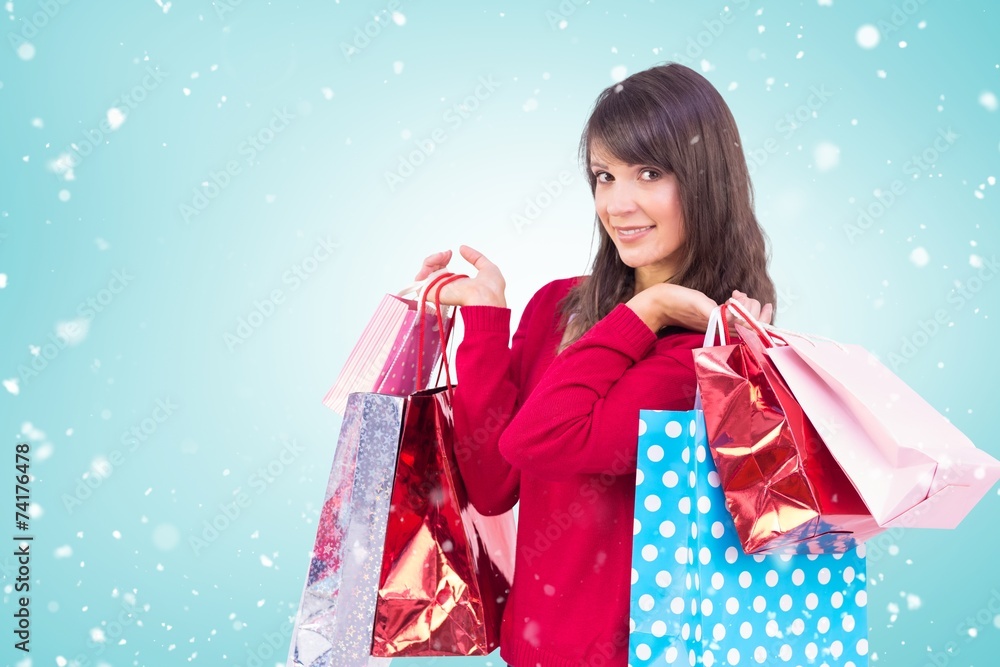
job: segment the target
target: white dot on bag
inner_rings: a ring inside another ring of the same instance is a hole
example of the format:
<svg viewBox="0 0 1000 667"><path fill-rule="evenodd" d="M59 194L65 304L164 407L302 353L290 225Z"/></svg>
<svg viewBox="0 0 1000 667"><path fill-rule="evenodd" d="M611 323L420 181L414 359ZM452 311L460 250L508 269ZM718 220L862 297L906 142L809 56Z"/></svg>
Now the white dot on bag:
<svg viewBox="0 0 1000 667"><path fill-rule="evenodd" d="M648 660L651 656L651 650L649 646L645 644L639 644L636 648L636 657L643 661Z"/></svg>
<svg viewBox="0 0 1000 667"><path fill-rule="evenodd" d="M811 642L806 645L805 654L808 660L811 661L815 660L818 654L818 648L816 644Z"/></svg>
<svg viewBox="0 0 1000 667"><path fill-rule="evenodd" d="M674 614L679 615L684 612L684 602L683 598L679 597L674 597L671 601L670 605L670 609Z"/></svg>
<svg viewBox="0 0 1000 667"><path fill-rule="evenodd" d="M843 571L843 578L846 584L851 584L855 577L855 572L853 567L849 566Z"/></svg>
<svg viewBox="0 0 1000 667"><path fill-rule="evenodd" d="M831 604L833 608L838 609L842 606L843 602L843 596L841 592L837 591L832 594L831 599Z"/></svg>
<svg viewBox="0 0 1000 667"><path fill-rule="evenodd" d="M672 488L676 486L679 480L677 473L671 470L664 473L662 480L665 487Z"/></svg>
<svg viewBox="0 0 1000 667"><path fill-rule="evenodd" d="M689 514L691 509L691 501L689 497L685 497L680 499L678 503L678 508L681 513L685 514Z"/></svg>
<svg viewBox="0 0 1000 667"><path fill-rule="evenodd" d="M697 615L698 611L698 605L697 600L693 599L691 601L691 615L693 616ZM700 628L700 623L698 627Z"/></svg>
<svg viewBox="0 0 1000 667"><path fill-rule="evenodd" d="M824 634L830 629L830 620L824 616L819 619L817 623L817 629L819 633Z"/></svg>
<svg viewBox="0 0 1000 667"><path fill-rule="evenodd" d="M817 608L818 602L818 596L814 593L809 593L806 597L806 606L809 610L813 610Z"/></svg>
<svg viewBox="0 0 1000 667"><path fill-rule="evenodd" d="M650 495L645 498L644 503L645 508L650 512L654 512L660 509L661 505L661 499L656 495Z"/></svg>
<svg viewBox="0 0 1000 667"><path fill-rule="evenodd" d="M697 524L692 522L691 527L691 537L693 538L697 538L698 532Z"/></svg>
<svg viewBox="0 0 1000 667"><path fill-rule="evenodd" d="M711 600L707 598L702 600L701 608L703 616L711 616L713 609L713 605Z"/></svg>
<svg viewBox="0 0 1000 667"><path fill-rule="evenodd" d="M640 609L647 612L652 610L654 606L654 600L652 596L648 594L643 594L645 595L640 596L638 603Z"/></svg>
<svg viewBox="0 0 1000 667"><path fill-rule="evenodd" d="M664 537L668 538L672 537L675 533L675 526L673 522L669 520L666 520L661 523L659 527L659 533Z"/></svg>
<svg viewBox="0 0 1000 667"><path fill-rule="evenodd" d="M725 558L728 564L733 564L737 561L738 557L738 552L737 547L731 546L727 548L725 554Z"/></svg>
<svg viewBox="0 0 1000 667"><path fill-rule="evenodd" d="M765 634L770 637L778 637L780 633L779 632L779 627L777 621L771 619L766 623L765 628Z"/></svg>
<svg viewBox="0 0 1000 667"><path fill-rule="evenodd" d="M636 627L636 624L634 620L630 617L629 621L630 631L630 632L634 632Z"/></svg>
<svg viewBox="0 0 1000 667"><path fill-rule="evenodd" d="M781 610L786 612L790 610L792 605L792 600L791 595L785 594L781 596L779 602L779 606Z"/></svg>
<svg viewBox="0 0 1000 667"><path fill-rule="evenodd" d="M726 627L721 623L717 623L713 628L713 638L716 642L720 641L725 638L726 632Z"/></svg>
<svg viewBox="0 0 1000 667"><path fill-rule="evenodd" d="M861 543L855 550L859 558L864 558L866 554L866 547L865 543Z"/></svg>
<svg viewBox="0 0 1000 667"><path fill-rule="evenodd" d="M682 461L686 464L690 462L690 449L686 447L681 450L681 457Z"/></svg>
<svg viewBox="0 0 1000 667"><path fill-rule="evenodd" d="M740 609L739 601L734 597L730 597L726 603L726 610L730 615L734 615L738 613Z"/></svg>
<svg viewBox="0 0 1000 667"><path fill-rule="evenodd" d="M858 655L866 655L868 651L868 643L867 639L862 638L857 642L856 648Z"/></svg>
<svg viewBox="0 0 1000 667"><path fill-rule="evenodd" d="M843 651L843 646L840 640L836 640L832 642L829 648L831 654L834 659L839 659Z"/></svg>
<svg viewBox="0 0 1000 667"><path fill-rule="evenodd" d="M665 428L665 432L668 437L672 438L676 438L681 435L682 429L681 424L674 420L670 420L667 424Z"/></svg>
<svg viewBox="0 0 1000 667"><path fill-rule="evenodd" d="M754 658L758 663L762 664L766 661L767 657L767 651L762 646L758 646L754 652Z"/></svg>
<svg viewBox="0 0 1000 667"><path fill-rule="evenodd" d="M849 632L853 631L855 625L855 621L853 616L849 614L846 614L843 619L842 626L845 631Z"/></svg>
<svg viewBox="0 0 1000 667"><path fill-rule="evenodd" d="M787 644L783 644L779 650L779 656L782 660L787 661L791 660L792 656L792 650L791 646Z"/></svg>
<svg viewBox="0 0 1000 667"><path fill-rule="evenodd" d="M634 519L633 535L638 535L641 531L641 523L638 519Z"/></svg>
<svg viewBox="0 0 1000 667"><path fill-rule="evenodd" d="M753 608L755 612L761 613L765 610L766 606L766 599L762 596L759 595L754 598L753 603Z"/></svg>
<svg viewBox="0 0 1000 667"><path fill-rule="evenodd" d="M634 585L638 582L639 576L637 570L634 568L632 568L631 575L631 584Z"/></svg>
<svg viewBox="0 0 1000 667"><path fill-rule="evenodd" d="M649 460L653 462L658 462L663 459L664 451L662 447L658 445L653 445L648 448L646 453Z"/></svg>
<svg viewBox="0 0 1000 667"><path fill-rule="evenodd" d="M804 583L805 577L803 570L799 569L795 569L792 574L792 581L794 585L799 586Z"/></svg>
<svg viewBox="0 0 1000 667"><path fill-rule="evenodd" d="M829 583L831 579L831 574L828 568L824 567L819 570L818 575L818 580L821 585L825 585Z"/></svg>
<svg viewBox="0 0 1000 667"><path fill-rule="evenodd" d="M692 419L689 423L689 434L693 437L696 433L697 428L696 427L696 420Z"/></svg>
<svg viewBox="0 0 1000 667"><path fill-rule="evenodd" d="M747 571L743 571L739 576L739 583L741 587L745 589L749 587L752 582L752 578L751 574Z"/></svg>
<svg viewBox="0 0 1000 667"><path fill-rule="evenodd" d="M657 585L663 588L668 587L671 583L672 579L671 575L668 571L664 571L660 570L655 576L655 580Z"/></svg>
<svg viewBox="0 0 1000 667"><path fill-rule="evenodd" d="M715 660L714 655L711 651L706 649L703 656L703 664L707 667L711 667L715 664Z"/></svg>
<svg viewBox="0 0 1000 667"><path fill-rule="evenodd" d="M645 545L641 551L642 558L648 562L650 562L656 559L658 555L658 550L656 546L652 545Z"/></svg>
<svg viewBox="0 0 1000 667"><path fill-rule="evenodd" d="M774 570L769 570L765 576L765 582L769 587L773 587L777 585L778 581L778 573Z"/></svg>
<svg viewBox="0 0 1000 667"><path fill-rule="evenodd" d="M637 469L636 474L636 486L641 485L644 479L644 475L641 469Z"/></svg>
<svg viewBox="0 0 1000 667"><path fill-rule="evenodd" d="M732 665L738 665L740 660L740 656L739 651L735 648L728 650L727 657L728 662ZM669 665L669 659L668 662Z"/></svg>
<svg viewBox="0 0 1000 667"><path fill-rule="evenodd" d="M666 634L667 628L665 622L661 620L657 620L651 624L651 634L657 637L662 637Z"/></svg>
<svg viewBox="0 0 1000 667"><path fill-rule="evenodd" d="M718 539L722 537L724 533L724 527L722 523L717 521L712 524L711 533L714 538Z"/></svg>
<svg viewBox="0 0 1000 667"><path fill-rule="evenodd" d="M689 565L694 563L694 553L693 548L689 547L687 549L687 564L690 564Z"/></svg>
<svg viewBox="0 0 1000 667"><path fill-rule="evenodd" d="M716 590L721 590L724 586L724 577L720 572L716 572L712 574L711 583L712 587Z"/></svg>
<svg viewBox="0 0 1000 667"><path fill-rule="evenodd" d="M716 488L720 486L721 481L719 476L717 472L713 470L709 472L708 477L708 481L711 486Z"/></svg>
<svg viewBox="0 0 1000 667"><path fill-rule="evenodd" d="M685 547L678 547L675 552L675 559L677 563L682 565L686 564L687 560L687 551L689 550Z"/></svg>
<svg viewBox="0 0 1000 667"><path fill-rule="evenodd" d="M867 594L865 590L859 590L855 597L855 602L857 606L862 607L866 606L867 602Z"/></svg>
<svg viewBox="0 0 1000 667"><path fill-rule="evenodd" d="M688 484L690 488L696 488L696 474L693 470L689 472L688 480Z"/></svg>
<svg viewBox="0 0 1000 667"><path fill-rule="evenodd" d="M666 664L673 664L676 659L678 653L676 647L670 647L666 650L665 654Z"/></svg>
<svg viewBox="0 0 1000 667"><path fill-rule="evenodd" d="M698 500L698 509L700 513L704 514L708 514L711 508L711 503L710 499L706 496L701 496Z"/></svg>
<svg viewBox="0 0 1000 667"><path fill-rule="evenodd" d="M742 638L747 639L751 637L753 630L753 625L749 622L745 621L740 625L740 629L739 631Z"/></svg>
<svg viewBox="0 0 1000 667"><path fill-rule="evenodd" d="M763 562L766 558L766 556L761 554L755 554L752 556L755 561L759 563Z"/></svg>
<svg viewBox="0 0 1000 667"><path fill-rule="evenodd" d="M711 562L711 550L706 547L702 547L699 552L699 559L702 565L707 565Z"/></svg>
<svg viewBox="0 0 1000 667"><path fill-rule="evenodd" d="M805 628L805 624L803 618L796 618L791 625L791 632L796 635L800 635L804 632Z"/></svg>
<svg viewBox="0 0 1000 667"><path fill-rule="evenodd" d="M644 419L640 418L638 428L638 435L641 436L645 434L647 429L647 425Z"/></svg>

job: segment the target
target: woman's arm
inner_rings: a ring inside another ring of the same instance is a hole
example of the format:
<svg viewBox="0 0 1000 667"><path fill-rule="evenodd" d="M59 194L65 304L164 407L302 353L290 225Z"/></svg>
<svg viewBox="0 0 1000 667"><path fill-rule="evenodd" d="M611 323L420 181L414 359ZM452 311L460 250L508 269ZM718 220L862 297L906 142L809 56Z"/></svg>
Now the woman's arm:
<svg viewBox="0 0 1000 667"><path fill-rule="evenodd" d="M465 305L460 308L464 326L464 337L456 352L456 364L459 380L454 392L453 409L456 439L455 453L471 502L479 512L485 515L501 514L514 506L519 496L520 474L501 454L498 447L499 439L520 407L518 398L522 381L520 373L524 344L532 314L542 289L528 302L509 348L511 310L504 305L487 305L503 303L484 296L482 305Z"/></svg>

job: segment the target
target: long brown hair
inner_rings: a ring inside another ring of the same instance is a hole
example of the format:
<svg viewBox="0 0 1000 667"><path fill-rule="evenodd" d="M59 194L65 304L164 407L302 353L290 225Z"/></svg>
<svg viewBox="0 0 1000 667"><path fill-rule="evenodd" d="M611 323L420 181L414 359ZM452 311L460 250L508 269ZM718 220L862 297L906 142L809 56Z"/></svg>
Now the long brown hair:
<svg viewBox="0 0 1000 667"><path fill-rule="evenodd" d="M676 274L666 281L701 291L721 305L736 289L777 308L775 289L768 272L767 237L754 216L753 191L736 123L724 99L706 78L684 65L670 63L643 70L604 90L598 98L580 139L579 154L594 194L598 180L589 166L593 144L620 162L653 166L676 177L681 198L684 230L682 260ZM601 241L590 274L572 289L561 302L561 327L567 327L559 353L618 305L633 298L636 271L622 261L613 242L595 212L595 225Z"/></svg>

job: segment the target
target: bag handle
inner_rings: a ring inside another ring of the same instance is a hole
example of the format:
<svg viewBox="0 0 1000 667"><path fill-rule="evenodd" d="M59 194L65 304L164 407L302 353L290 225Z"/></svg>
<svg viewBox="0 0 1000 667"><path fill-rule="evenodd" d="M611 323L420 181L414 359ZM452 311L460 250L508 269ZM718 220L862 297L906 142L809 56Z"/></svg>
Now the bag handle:
<svg viewBox="0 0 1000 667"><path fill-rule="evenodd" d="M440 301L440 291L443 286L455 280L470 277L463 274L455 274L447 272L439 275L432 279L421 292L421 297L418 304L418 344L417 375L418 379L422 377L422 361L424 345L425 319L425 307L427 294L433 287L437 286L435 293L435 307L441 341L442 364L445 370L448 389L451 390L450 371L447 360L447 343L454 325L455 315L453 311L450 318L450 325L446 336Z"/></svg>

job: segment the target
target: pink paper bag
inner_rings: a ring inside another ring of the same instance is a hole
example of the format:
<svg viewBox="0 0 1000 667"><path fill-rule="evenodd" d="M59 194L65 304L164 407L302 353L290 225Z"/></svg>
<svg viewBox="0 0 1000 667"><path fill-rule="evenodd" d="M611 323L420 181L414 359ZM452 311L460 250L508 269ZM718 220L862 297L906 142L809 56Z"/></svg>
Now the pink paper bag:
<svg viewBox="0 0 1000 667"><path fill-rule="evenodd" d="M975 446L964 434L862 346L837 343L776 329L788 344L766 350L806 414L817 427L827 447L857 489L880 527L897 526L954 529L1000 478L1000 462Z"/></svg>
<svg viewBox="0 0 1000 667"><path fill-rule="evenodd" d="M442 353L437 319L433 304L428 302L422 316L431 335L425 337L422 349L418 349L419 309L428 280L415 283L396 294L385 294L354 347L334 384L324 397L323 404L343 416L348 394L354 392L370 392L406 397L420 388L428 386L432 370ZM446 327L445 338L449 333L455 318L446 316L449 308L445 305L442 312ZM420 294L416 300L403 297L419 289ZM417 355L421 355L421 377L417 377Z"/></svg>

